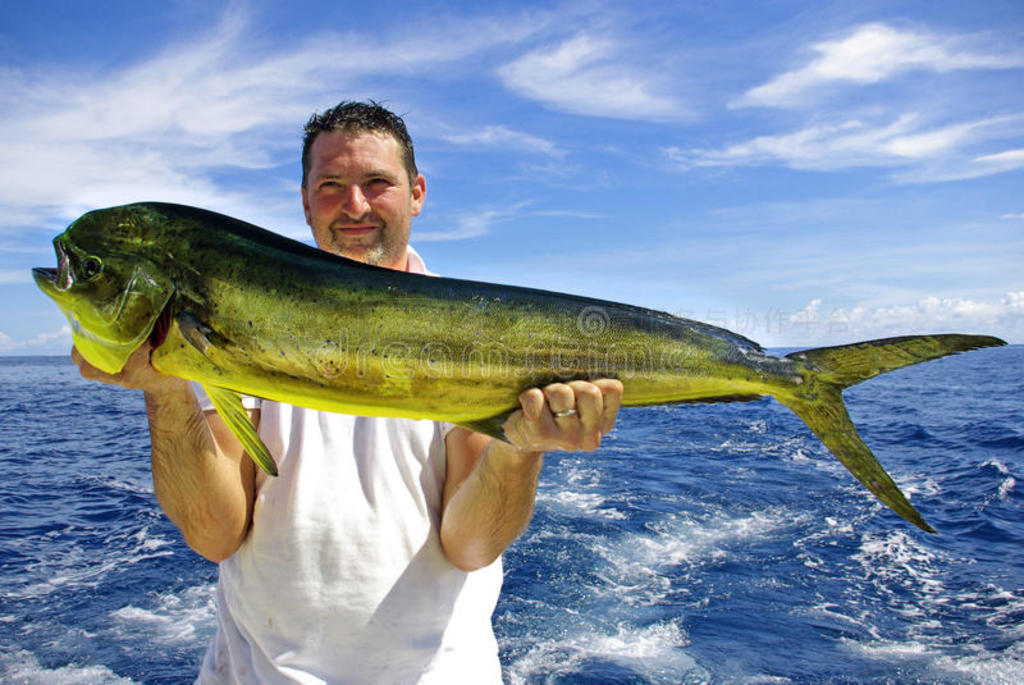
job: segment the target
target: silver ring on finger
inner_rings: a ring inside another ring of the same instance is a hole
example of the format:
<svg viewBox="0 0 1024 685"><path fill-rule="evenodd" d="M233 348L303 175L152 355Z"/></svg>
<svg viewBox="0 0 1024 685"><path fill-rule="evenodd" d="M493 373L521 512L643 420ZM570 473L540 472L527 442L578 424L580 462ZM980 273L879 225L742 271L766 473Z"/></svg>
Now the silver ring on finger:
<svg viewBox="0 0 1024 685"><path fill-rule="evenodd" d="M562 411L554 412L553 413L554 418L562 418L570 416L577 414L577 410L575 408L571 408Z"/></svg>

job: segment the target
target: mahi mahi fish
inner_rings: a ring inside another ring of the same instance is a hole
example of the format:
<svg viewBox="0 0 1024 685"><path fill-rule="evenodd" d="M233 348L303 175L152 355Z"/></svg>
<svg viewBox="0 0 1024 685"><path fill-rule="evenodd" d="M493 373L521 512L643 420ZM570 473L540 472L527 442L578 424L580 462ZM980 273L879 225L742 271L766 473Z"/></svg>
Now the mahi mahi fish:
<svg viewBox="0 0 1024 685"><path fill-rule="evenodd" d="M352 414L442 420L502 439L502 428L523 390L557 381L614 377L624 382L626 406L756 400L769 395L796 413L864 486L905 519L927 531L935 531L910 504L858 434L847 413L841 390L886 371L968 350L1006 344L996 337L953 334L909 336L807 350L780 357L769 355L757 343L722 328L644 308L541 290L405 273L350 261L241 221L198 208L162 203L138 203L86 213L54 240L59 268L34 268L35 281L68 317L75 346L89 363L107 373L120 372L129 356L148 340L152 344L151 363L159 372L199 382L255 463L273 476L277 467L242 407L239 393L321 410Z"/></svg>

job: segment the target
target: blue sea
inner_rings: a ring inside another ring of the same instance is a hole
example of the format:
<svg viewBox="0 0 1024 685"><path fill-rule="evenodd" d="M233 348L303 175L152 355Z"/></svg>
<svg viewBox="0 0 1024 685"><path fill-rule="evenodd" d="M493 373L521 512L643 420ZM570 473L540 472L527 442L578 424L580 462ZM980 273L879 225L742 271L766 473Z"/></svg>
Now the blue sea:
<svg viewBox="0 0 1024 685"><path fill-rule="evenodd" d="M543 472L535 519L506 555L506 584L494 621L508 683L1024 683L1024 423L1024 346L983 350L894 372L851 389L845 394L853 419L888 471L941 535L923 534L888 511L859 485L792 414L775 402L626 409L615 431L596 454L551 454ZM81 380L68 360L53 358L0 358L0 681L7 683L191 683L214 628L213 589L217 568L190 552L155 503L148 465L148 437L141 395Z"/></svg>

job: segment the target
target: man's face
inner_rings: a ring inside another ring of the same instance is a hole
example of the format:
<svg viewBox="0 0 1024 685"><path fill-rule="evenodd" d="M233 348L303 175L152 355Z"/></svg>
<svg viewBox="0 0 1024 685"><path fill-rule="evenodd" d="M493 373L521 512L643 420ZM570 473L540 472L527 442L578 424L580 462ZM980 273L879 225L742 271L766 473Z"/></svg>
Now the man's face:
<svg viewBox="0 0 1024 685"><path fill-rule="evenodd" d="M303 205L307 222L319 247L326 251L363 262L404 271L412 217L419 215L425 195L425 179L420 174L411 185L403 163L399 143L390 135L371 132L334 131L318 134L310 150L310 165L306 187L302 188Z"/></svg>

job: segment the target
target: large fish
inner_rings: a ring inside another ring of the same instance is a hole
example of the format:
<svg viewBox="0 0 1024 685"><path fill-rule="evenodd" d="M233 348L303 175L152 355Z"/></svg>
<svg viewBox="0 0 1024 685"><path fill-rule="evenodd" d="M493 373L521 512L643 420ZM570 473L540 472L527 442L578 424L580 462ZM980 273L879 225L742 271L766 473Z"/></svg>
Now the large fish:
<svg viewBox="0 0 1024 685"><path fill-rule="evenodd" d="M58 269L34 269L35 282L67 314L75 345L88 362L109 374L118 372L135 349L149 339L153 344L152 365L161 372L202 383L214 405L255 461L272 475L276 465L243 411L238 392L317 409L356 414L445 420L499 438L522 390L556 381L616 376L625 384L625 405L745 401L771 395L798 415L864 486L904 518L927 531L934 531L912 507L860 437L848 417L841 390L885 371L971 349L1006 344L997 338L956 334L894 338L798 352L781 358L766 354L758 344L725 329L647 309L553 292L397 272L344 259L229 217L196 208L160 203L142 203L88 212L54 240Z"/></svg>

